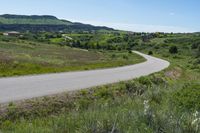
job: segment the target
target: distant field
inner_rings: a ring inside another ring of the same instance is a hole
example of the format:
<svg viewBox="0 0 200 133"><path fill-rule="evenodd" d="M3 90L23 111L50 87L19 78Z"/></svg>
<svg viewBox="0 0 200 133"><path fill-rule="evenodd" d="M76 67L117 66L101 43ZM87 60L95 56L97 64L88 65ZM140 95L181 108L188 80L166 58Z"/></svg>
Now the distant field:
<svg viewBox="0 0 200 133"><path fill-rule="evenodd" d="M19 75L36 74L47 73L60 72L80 70L86 70L102 68L113 67L133 64L145 61L143 58L133 53L129 53L126 51L116 52L108 51L110 52L104 51L103 52L91 50L93 51L90 51L72 48L65 46L52 45L50 44L37 43L26 41L20 41L16 42L0 42L0 77L14 76Z"/></svg>

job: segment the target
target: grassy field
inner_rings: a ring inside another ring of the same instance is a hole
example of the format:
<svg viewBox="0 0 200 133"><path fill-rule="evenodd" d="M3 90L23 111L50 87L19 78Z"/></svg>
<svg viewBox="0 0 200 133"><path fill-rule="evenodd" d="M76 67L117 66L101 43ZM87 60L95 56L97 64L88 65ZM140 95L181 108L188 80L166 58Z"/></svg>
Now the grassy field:
<svg viewBox="0 0 200 133"><path fill-rule="evenodd" d="M161 38L152 39L150 42L140 45L136 49L140 48L144 52L152 51L153 55L167 60L171 62L171 66L167 69L161 72L137 79L84 90L73 93L65 93L58 95L29 100L18 103L11 103L7 106L2 105L0 110L0 131L7 133L13 132L20 133L32 132L35 133L52 133L56 132L79 133L91 133L95 132L100 133L105 133L109 132L118 133L124 132L135 133L194 133L200 133L200 69L198 49L192 49L190 44L187 42L193 42L190 36L189 41L179 42L189 37L177 35L177 37ZM169 48L173 45L178 46L178 53L174 54L169 53ZM150 43L158 42L154 45Z"/></svg>
<svg viewBox="0 0 200 133"><path fill-rule="evenodd" d="M90 51L72 48L65 46L52 45L48 44L31 42L27 41L20 41L18 42L0 42L0 77L13 76L32 74L50 73L57 72L61 72L81 70L86 70L103 68L114 67L133 64L145 61L143 58L133 53L129 53L126 51L117 52L115 51L100 51L90 50Z"/></svg>
<svg viewBox="0 0 200 133"><path fill-rule="evenodd" d="M200 115L198 111L200 109L199 96L200 88L198 83L199 79L199 75L197 74L188 72L180 73L180 78L178 75L174 76L167 74L171 73L172 69L168 69L161 73L154 74L148 77L143 77L136 80L129 81L80 91L74 94L64 94L52 97L48 97L27 101L19 105L15 104L11 104L9 105L7 114L4 114L2 118L2 123L0 127L3 132L12 132L21 133L32 132L43 133L66 132L73 133L71 132L89 133L96 132L100 133L105 132L126 132L135 133L139 132L143 133L150 132L167 132L186 133L191 132L198 133L200 129L199 125L200 123L199 119ZM197 80L189 80L183 77L186 73L191 77Z"/></svg>

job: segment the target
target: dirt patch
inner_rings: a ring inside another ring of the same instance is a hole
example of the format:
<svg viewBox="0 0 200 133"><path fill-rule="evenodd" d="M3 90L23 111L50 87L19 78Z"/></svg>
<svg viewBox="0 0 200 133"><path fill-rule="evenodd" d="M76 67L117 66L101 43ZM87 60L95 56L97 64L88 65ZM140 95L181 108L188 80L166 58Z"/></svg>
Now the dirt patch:
<svg viewBox="0 0 200 133"><path fill-rule="evenodd" d="M0 52L0 63L10 63L13 59L7 54Z"/></svg>
<svg viewBox="0 0 200 133"><path fill-rule="evenodd" d="M165 76L170 78L173 79L179 79L181 77L182 73L182 69L178 67L177 67L173 68L173 69L166 72L165 71Z"/></svg>

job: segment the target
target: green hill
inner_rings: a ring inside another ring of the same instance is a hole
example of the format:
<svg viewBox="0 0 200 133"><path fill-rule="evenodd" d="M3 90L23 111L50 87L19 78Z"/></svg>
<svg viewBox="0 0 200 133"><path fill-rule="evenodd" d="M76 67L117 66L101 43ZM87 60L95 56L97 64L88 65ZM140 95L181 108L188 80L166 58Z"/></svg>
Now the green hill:
<svg viewBox="0 0 200 133"><path fill-rule="evenodd" d="M0 15L0 23L3 24L26 24L43 25L69 25L73 24L72 22L68 21L60 20L57 18L53 16L44 15L40 16L36 15L29 16L23 15L12 15L6 14L4 15Z"/></svg>
<svg viewBox="0 0 200 133"><path fill-rule="evenodd" d="M6 14L4 15L0 15L0 31L13 31L11 30L18 31L30 31L34 32L41 31L51 31L49 32L65 31L69 32L76 31L84 31L103 30L114 30L108 27L94 26L86 24L78 23L74 23L66 20L58 19L57 17L48 15L40 15L42 16L36 15L30 15L32 16L24 15L14 15Z"/></svg>

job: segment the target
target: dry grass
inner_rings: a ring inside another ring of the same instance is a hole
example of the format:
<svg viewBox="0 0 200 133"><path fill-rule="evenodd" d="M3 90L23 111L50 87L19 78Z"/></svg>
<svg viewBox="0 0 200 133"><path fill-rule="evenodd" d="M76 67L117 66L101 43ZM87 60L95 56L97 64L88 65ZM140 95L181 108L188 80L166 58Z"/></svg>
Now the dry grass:
<svg viewBox="0 0 200 133"><path fill-rule="evenodd" d="M89 51L71 48L65 46L65 47L49 44L38 43L28 42L0 42L0 77L11 76L21 75L34 74L48 73L57 72L61 72L81 70L85 70L102 68L113 67L119 66L128 65L145 61L143 58L138 55L134 54L129 54L125 51L120 52L112 51L101 51L103 52L95 51Z"/></svg>

